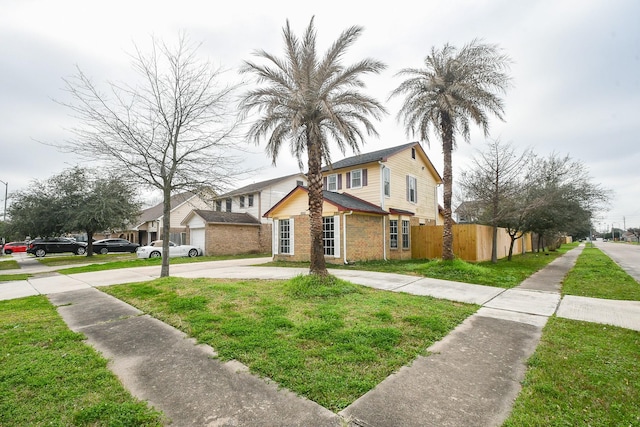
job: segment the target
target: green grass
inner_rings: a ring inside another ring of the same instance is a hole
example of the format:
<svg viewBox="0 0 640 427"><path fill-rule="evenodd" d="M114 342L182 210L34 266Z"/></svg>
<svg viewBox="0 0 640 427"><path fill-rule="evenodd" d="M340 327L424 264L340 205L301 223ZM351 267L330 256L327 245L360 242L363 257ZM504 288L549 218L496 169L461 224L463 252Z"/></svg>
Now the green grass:
<svg viewBox="0 0 640 427"><path fill-rule="evenodd" d="M339 411L374 387L389 375L421 354L433 343L446 335L479 307L419 296L376 290L356 285L331 277L325 281L309 276L301 276L288 281L224 281L220 280L164 278L150 282L107 287L105 291L174 326L214 348L222 360L236 359L248 366L252 372L268 378L334 411Z"/></svg>
<svg viewBox="0 0 640 427"><path fill-rule="evenodd" d="M0 275L0 282L16 281L25 280L33 276L30 274L26 274L20 273L18 274L12 274Z"/></svg>
<svg viewBox="0 0 640 427"><path fill-rule="evenodd" d="M640 301L640 284L606 255L596 248L586 246L569 275L563 280L562 294L608 299Z"/></svg>
<svg viewBox="0 0 640 427"><path fill-rule="evenodd" d="M45 263L50 266L76 264L82 264L76 267L61 268L56 272L64 274L87 273L93 271L115 270L122 268L127 268L144 267L162 264L162 258L137 259L136 254L108 254L106 255L95 255L91 257L57 257L48 259L44 258L40 258L40 262L46 259ZM196 262L219 261L229 259L255 258L269 256L264 254L245 254L243 255L215 256L206 256L191 258L185 257L175 258L171 258L170 265Z"/></svg>
<svg viewBox="0 0 640 427"><path fill-rule="evenodd" d="M0 261L0 270L4 270L19 269L19 265L16 260L11 259L9 260L4 260Z"/></svg>
<svg viewBox="0 0 640 427"><path fill-rule="evenodd" d="M528 362L529 367L523 385L523 389L516 400L512 414L505 423L504 427L538 426L640 426L640 332L609 326L552 317L544 329L542 339L535 353Z"/></svg>
<svg viewBox="0 0 640 427"><path fill-rule="evenodd" d="M119 381L106 367L107 362L90 347L84 344L82 335L70 331L49 302L43 295L7 301L0 301L0 402L0 426L21 426L163 426L163 417L144 403L135 399L124 389Z"/></svg>
<svg viewBox="0 0 640 427"><path fill-rule="evenodd" d="M461 282L505 288L515 287L528 277L576 245L571 245L564 245L559 250L545 253L529 253L514 256L511 261L502 258L495 264L488 262L471 263L457 259L452 261L432 260L409 260L375 261L359 262L347 265L326 264L329 269L346 269L374 271L414 275ZM308 263L278 261L265 264L264 265L287 267L308 267Z"/></svg>

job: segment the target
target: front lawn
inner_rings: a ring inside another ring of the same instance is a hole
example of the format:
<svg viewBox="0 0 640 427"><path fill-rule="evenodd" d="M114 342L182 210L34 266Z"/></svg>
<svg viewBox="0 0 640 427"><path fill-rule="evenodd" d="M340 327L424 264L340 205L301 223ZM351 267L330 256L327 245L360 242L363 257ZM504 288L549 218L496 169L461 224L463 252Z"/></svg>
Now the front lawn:
<svg viewBox="0 0 640 427"><path fill-rule="evenodd" d="M83 342L83 336L69 330L54 308L43 295L0 302L0 426L163 426L163 416L129 394L115 376L106 368L107 362L90 347Z"/></svg>
<svg viewBox="0 0 640 427"><path fill-rule="evenodd" d="M539 426L640 426L640 332L616 327L551 317L543 331L543 335L534 355L528 361L528 369L523 385L523 389L516 400L512 414L503 427Z"/></svg>
<svg viewBox="0 0 640 427"><path fill-rule="evenodd" d="M270 378L285 387L334 411L340 411L392 373L425 352L430 345L444 337L463 320L476 311L478 307L420 296L369 289L334 278L324 284L309 276L301 276L289 281L267 281L251 280L237 282L208 279L161 278L150 282L106 287L104 291L181 330L214 348L222 360L236 359L248 366L252 372Z"/></svg>

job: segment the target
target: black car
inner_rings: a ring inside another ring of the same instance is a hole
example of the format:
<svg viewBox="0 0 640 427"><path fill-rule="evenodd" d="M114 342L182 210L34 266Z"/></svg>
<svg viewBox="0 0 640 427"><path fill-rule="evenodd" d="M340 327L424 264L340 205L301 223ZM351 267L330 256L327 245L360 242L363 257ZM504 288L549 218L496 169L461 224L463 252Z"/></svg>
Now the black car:
<svg viewBox="0 0 640 427"><path fill-rule="evenodd" d="M38 257L43 257L48 253L72 253L76 255L84 255L86 252L87 242L78 242L74 240L62 237L53 237L55 238L36 239L30 242L26 253L32 254Z"/></svg>
<svg viewBox="0 0 640 427"><path fill-rule="evenodd" d="M118 238L108 238L106 239L98 240L93 242L93 252L97 254L106 254L112 252L124 252L135 253L140 244L130 242L126 239Z"/></svg>

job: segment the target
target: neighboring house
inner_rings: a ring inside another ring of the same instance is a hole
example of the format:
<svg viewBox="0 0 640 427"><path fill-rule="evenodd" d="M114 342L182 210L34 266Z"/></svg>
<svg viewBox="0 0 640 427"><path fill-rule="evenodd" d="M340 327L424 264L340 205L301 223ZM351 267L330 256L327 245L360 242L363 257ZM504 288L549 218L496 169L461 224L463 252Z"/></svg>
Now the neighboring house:
<svg viewBox="0 0 640 427"><path fill-rule="evenodd" d="M482 213L482 208L480 203L476 201L463 201L455 210L456 222L460 224L478 223L478 221Z"/></svg>
<svg viewBox="0 0 640 427"><path fill-rule="evenodd" d="M182 225L187 226L187 238L190 244L202 248L206 256L231 255L249 253L268 253L271 249L271 224L262 224L260 220L247 213L225 212L195 209L191 211L183 221Z"/></svg>
<svg viewBox="0 0 640 427"><path fill-rule="evenodd" d="M170 233L170 240L177 244L186 244L187 227L181 223L194 209L209 209L212 207L199 196L191 192L185 192L171 196ZM143 210L135 226L125 234L127 235L133 234L136 238L132 240L144 246L152 241L161 239L163 223L163 203L159 204L144 210Z"/></svg>
<svg viewBox="0 0 640 427"><path fill-rule="evenodd" d="M306 174L301 173L297 173L290 175L254 183L215 197L213 210L223 212L234 212L247 213L257 218L264 223L271 223L270 219L263 217L264 213L270 209L296 186L305 186L307 182Z"/></svg>
<svg viewBox="0 0 640 427"><path fill-rule="evenodd" d="M262 216L297 185L306 185L306 176L301 173L294 174L250 184L213 198L212 208L202 208L194 210L182 218L181 225L187 229L187 238L190 244L202 248L206 255L222 255L252 253L267 253L271 251L272 221Z"/></svg>
<svg viewBox="0 0 640 427"><path fill-rule="evenodd" d="M436 225L440 216L437 200L437 186L443 181L419 143L414 142L408 144L350 157L323 168L325 191L324 190L323 219L325 256L328 262L348 262L373 259L411 259L410 226L427 225ZM270 210L265 213L265 217L273 219L273 251L275 260L309 260L309 244L308 188L298 186Z"/></svg>

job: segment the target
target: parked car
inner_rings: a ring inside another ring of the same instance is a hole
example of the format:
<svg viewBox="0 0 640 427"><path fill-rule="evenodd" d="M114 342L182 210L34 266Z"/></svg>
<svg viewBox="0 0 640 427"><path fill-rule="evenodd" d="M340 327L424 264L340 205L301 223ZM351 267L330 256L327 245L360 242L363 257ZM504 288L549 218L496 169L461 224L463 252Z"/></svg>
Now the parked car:
<svg viewBox="0 0 640 427"><path fill-rule="evenodd" d="M197 247L189 245L177 245L173 242L169 242L169 255L171 258L176 257L194 257L203 255L203 251ZM145 246L138 247L137 252L137 258L157 258L162 256L162 240L156 240Z"/></svg>
<svg viewBox="0 0 640 427"><path fill-rule="evenodd" d="M97 240L93 242L93 252L97 254L106 254L112 252L124 252L135 253L137 249L140 245L121 238L109 238L105 239Z"/></svg>
<svg viewBox="0 0 640 427"><path fill-rule="evenodd" d="M84 255L86 252L87 242L79 242L72 239L61 237L55 237L53 238L35 239L29 243L29 247L27 249L27 253L35 255L37 257L43 257L49 253L72 253L76 255Z"/></svg>
<svg viewBox="0 0 640 427"><path fill-rule="evenodd" d="M4 253L8 255L14 253L26 252L27 248L27 243L25 242L9 242L4 245Z"/></svg>

